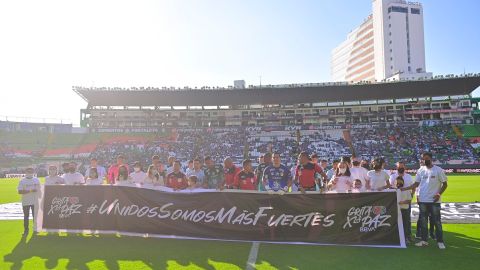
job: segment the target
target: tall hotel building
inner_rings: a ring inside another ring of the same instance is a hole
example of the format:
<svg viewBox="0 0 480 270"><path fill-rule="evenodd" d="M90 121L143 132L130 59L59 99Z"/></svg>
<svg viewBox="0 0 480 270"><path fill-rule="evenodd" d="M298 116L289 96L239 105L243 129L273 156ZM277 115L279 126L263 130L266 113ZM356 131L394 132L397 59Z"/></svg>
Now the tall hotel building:
<svg viewBox="0 0 480 270"><path fill-rule="evenodd" d="M372 0L373 13L367 17L362 24L348 34L347 39L332 51L331 74L333 81L345 81L349 82L370 81L412 80L420 78L431 78L433 74L426 72L423 18L423 9L421 4L397 0Z"/></svg>

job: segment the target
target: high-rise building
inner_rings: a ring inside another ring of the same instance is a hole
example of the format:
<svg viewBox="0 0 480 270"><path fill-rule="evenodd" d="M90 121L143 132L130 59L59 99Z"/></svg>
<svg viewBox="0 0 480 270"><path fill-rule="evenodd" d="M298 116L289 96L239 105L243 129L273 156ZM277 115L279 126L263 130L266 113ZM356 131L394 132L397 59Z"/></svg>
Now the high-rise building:
<svg viewBox="0 0 480 270"><path fill-rule="evenodd" d="M347 39L332 51L331 73L333 81L348 81L348 82L393 80L427 78L433 77L431 73L426 72L425 61L425 52L423 18L423 6L419 3L414 3L401 0L372 0L372 12L361 25L348 34Z"/></svg>

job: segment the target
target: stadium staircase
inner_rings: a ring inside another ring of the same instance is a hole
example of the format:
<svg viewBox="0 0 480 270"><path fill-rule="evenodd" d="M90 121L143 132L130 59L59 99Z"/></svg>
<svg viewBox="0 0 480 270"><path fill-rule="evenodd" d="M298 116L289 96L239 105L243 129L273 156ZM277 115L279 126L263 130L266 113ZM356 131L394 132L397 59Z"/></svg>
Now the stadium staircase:
<svg viewBox="0 0 480 270"><path fill-rule="evenodd" d="M463 138L463 134L461 130L458 126L454 125L453 126L453 130L455 134L456 134L458 138Z"/></svg>

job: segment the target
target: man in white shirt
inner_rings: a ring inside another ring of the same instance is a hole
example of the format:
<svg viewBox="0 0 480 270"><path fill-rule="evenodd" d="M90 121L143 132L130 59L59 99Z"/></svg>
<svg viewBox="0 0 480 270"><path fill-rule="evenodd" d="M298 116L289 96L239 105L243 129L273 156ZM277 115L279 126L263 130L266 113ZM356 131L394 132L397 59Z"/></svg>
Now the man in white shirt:
<svg viewBox="0 0 480 270"><path fill-rule="evenodd" d="M356 157L352 163L353 166L350 169L351 176L353 180L359 179L362 183L362 187L366 188L364 189L369 189L370 187L370 180L368 176L368 170L360 166L360 159L359 161Z"/></svg>
<svg viewBox="0 0 480 270"><path fill-rule="evenodd" d="M56 166L52 165L50 165L48 171L48 175L49 176L45 177L45 185L54 185L65 184L65 182L63 178L58 175L58 171Z"/></svg>
<svg viewBox="0 0 480 270"><path fill-rule="evenodd" d="M77 172L76 173L77 164L74 162L70 162L68 172L65 173L62 177L64 180L66 185L75 185L84 184L85 182L84 176L81 173Z"/></svg>
<svg viewBox="0 0 480 270"><path fill-rule="evenodd" d="M22 178L19 183L17 188L18 194L22 195L22 205L24 217L24 230L23 237L27 236L29 232L29 220L30 208L34 219L34 225L35 223L35 206L38 205L38 199L40 191L40 183L39 179L33 176L34 170L30 167L26 169L26 174L25 178Z"/></svg>
<svg viewBox="0 0 480 270"><path fill-rule="evenodd" d="M443 169L433 164L432 158L432 154L427 152L427 153L422 154L422 162L423 164L417 172L415 180L415 183L401 190L410 190L414 188L418 188L418 195L417 199L419 204L421 224L421 234L422 240L415 245L420 247L428 245L427 238L428 240L427 217L430 214L434 223L437 242L439 249L445 249L445 245L443 239L443 235L440 209L441 211L441 196L447 188L447 177Z"/></svg>
<svg viewBox="0 0 480 270"><path fill-rule="evenodd" d="M91 168L97 168L98 179L103 180L107 173L105 168L99 165L98 166L98 162L97 158L94 157L90 159L90 165L87 169L85 173L85 180L89 177Z"/></svg>

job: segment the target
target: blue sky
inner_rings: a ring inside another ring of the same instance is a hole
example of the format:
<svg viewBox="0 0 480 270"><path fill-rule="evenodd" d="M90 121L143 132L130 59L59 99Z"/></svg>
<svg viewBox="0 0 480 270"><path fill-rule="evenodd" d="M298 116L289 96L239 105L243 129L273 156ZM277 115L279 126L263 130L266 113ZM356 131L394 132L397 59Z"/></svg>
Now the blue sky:
<svg viewBox="0 0 480 270"><path fill-rule="evenodd" d="M236 79L245 79L248 84L258 84L261 76L262 84L321 82L330 80L330 51L371 13L371 0L333 1L293 0L289 1L243 0L101 1L48 1L1 1L0 6L0 29L2 36L0 47L0 97L3 104L0 108L0 115L64 119L78 125L80 109L87 105L71 89L71 85L96 86L228 86ZM437 74L480 72L480 15L480 0L423 0L424 10L427 70ZM480 96L480 88L473 94Z"/></svg>

